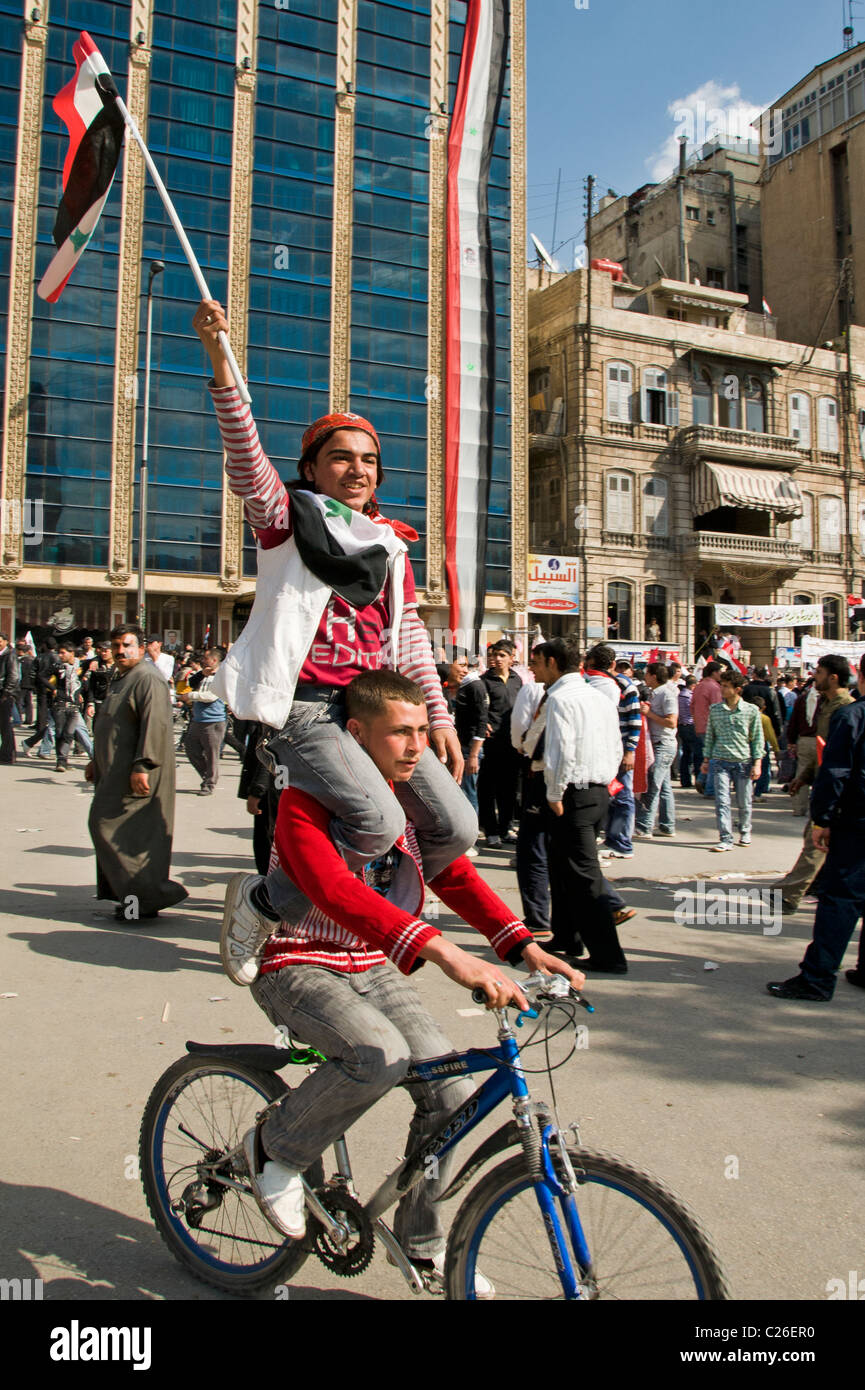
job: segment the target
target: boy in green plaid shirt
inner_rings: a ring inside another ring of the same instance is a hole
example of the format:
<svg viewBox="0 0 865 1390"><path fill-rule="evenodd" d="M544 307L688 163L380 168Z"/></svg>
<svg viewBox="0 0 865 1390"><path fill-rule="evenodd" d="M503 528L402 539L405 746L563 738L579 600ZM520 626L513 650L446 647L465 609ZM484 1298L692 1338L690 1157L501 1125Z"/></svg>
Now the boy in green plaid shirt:
<svg viewBox="0 0 865 1390"><path fill-rule="evenodd" d="M719 832L719 844L712 847L714 852L724 852L733 848L731 792L735 784L739 823L739 845L746 846L751 844L751 820L753 784L760 776L764 746L764 735L759 708L742 700L745 677L737 671L726 671L720 677L722 701L710 707L708 724L704 744L704 760L701 771L704 776L708 774L710 758L714 765L716 814Z"/></svg>

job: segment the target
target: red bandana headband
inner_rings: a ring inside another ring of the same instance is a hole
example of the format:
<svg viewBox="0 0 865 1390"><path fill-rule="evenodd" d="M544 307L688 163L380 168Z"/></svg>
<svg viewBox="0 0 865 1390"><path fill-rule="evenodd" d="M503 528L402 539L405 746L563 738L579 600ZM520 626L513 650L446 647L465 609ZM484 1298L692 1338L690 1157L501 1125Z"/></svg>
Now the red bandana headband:
<svg viewBox="0 0 865 1390"><path fill-rule="evenodd" d="M301 459L305 458L318 442L328 435L340 429L358 429L368 434L374 441L379 458L380 469L381 448L379 438L372 424L360 415L352 413L334 413L322 417L311 424L302 437Z"/></svg>
<svg viewBox="0 0 865 1390"><path fill-rule="evenodd" d="M383 476L381 461L381 448L379 438L376 431L370 422L360 415L352 413L334 413L322 417L309 426L302 438L301 455L299 465L299 471L303 477L303 464L309 452L324 438L340 429L358 429L368 434L375 443L378 459L377 485L381 484ZM418 540L418 533L411 527L398 521L389 520L388 523L401 538L409 542ZM374 493L364 510L370 518L385 520L381 515Z"/></svg>

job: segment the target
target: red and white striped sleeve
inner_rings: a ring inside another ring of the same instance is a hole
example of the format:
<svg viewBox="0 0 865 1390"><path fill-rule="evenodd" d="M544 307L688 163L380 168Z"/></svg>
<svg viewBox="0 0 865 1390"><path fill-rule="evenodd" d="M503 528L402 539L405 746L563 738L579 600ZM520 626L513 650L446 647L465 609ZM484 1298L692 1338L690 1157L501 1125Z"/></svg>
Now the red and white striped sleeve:
<svg viewBox="0 0 865 1390"><path fill-rule="evenodd" d="M255 529L287 528L289 504L286 488L262 447L255 422L248 406L242 402L235 387L219 387L209 385L226 456L226 471L231 491L243 500L246 518Z"/></svg>
<svg viewBox="0 0 865 1390"><path fill-rule="evenodd" d="M424 693L431 729L453 728L453 720L448 708L434 660L429 638L420 620L416 608L407 606L403 614L399 634L397 668L404 675L420 686Z"/></svg>

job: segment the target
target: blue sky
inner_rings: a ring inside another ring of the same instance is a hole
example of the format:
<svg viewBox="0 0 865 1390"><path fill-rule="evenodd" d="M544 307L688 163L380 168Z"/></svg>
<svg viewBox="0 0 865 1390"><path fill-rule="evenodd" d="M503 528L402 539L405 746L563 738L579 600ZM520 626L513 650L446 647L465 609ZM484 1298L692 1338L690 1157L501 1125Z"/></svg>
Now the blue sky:
<svg viewBox="0 0 865 1390"><path fill-rule="evenodd" d="M750 107L769 105L817 64L842 50L843 0L684 0L587 0L558 0L527 0L528 182L528 227L552 250L556 180L561 167L561 191L555 236L562 268L571 268L573 245L583 240L585 175L594 173L598 197L610 188L623 195L658 176L676 142L674 133L680 126L670 107L690 107L696 124L711 109L730 110L729 126ZM852 8L857 41L865 40L865 2Z"/></svg>

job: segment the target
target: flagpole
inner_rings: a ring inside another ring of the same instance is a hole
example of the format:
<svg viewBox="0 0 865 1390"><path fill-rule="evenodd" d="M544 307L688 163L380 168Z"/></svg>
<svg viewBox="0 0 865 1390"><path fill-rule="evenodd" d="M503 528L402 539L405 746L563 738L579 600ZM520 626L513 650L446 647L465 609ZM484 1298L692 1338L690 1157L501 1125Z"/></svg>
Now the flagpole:
<svg viewBox="0 0 865 1390"><path fill-rule="evenodd" d="M138 145L171 222L178 237L203 300L210 300L212 296L169 194L159 174L135 121L117 92L116 86L109 74L99 72L99 82L113 98L131 135ZM246 404L251 404L251 397L225 332L220 331L218 339L235 381L239 395Z"/></svg>

